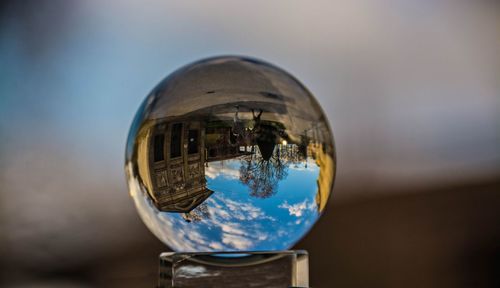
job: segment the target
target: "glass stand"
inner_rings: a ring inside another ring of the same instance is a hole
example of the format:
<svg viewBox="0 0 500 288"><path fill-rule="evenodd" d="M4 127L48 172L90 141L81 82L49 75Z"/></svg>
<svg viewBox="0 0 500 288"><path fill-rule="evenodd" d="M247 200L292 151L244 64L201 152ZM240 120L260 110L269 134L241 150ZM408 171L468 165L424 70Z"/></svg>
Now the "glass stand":
<svg viewBox="0 0 500 288"><path fill-rule="evenodd" d="M160 254L159 287L164 288L170 287L181 288L193 287L200 288L230 288L234 287L271 288L286 288L295 287L305 288L309 287L308 266L308 255L305 250L291 251L248 252L186 253L169 252Z"/></svg>

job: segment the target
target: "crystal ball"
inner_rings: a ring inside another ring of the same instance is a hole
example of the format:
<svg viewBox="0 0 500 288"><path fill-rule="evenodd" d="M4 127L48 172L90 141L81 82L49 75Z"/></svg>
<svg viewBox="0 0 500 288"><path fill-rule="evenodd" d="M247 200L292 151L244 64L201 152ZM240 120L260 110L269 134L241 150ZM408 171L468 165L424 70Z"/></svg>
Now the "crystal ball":
<svg viewBox="0 0 500 288"><path fill-rule="evenodd" d="M271 64L250 58L228 56L205 59L180 68L160 82L149 94L140 107L131 126L127 142L125 167L130 194L141 218L148 228L163 242L176 252L255 251L286 250L300 240L312 227L324 211L333 186L336 164L333 136L327 119L320 106L311 93L295 78L285 71Z"/></svg>

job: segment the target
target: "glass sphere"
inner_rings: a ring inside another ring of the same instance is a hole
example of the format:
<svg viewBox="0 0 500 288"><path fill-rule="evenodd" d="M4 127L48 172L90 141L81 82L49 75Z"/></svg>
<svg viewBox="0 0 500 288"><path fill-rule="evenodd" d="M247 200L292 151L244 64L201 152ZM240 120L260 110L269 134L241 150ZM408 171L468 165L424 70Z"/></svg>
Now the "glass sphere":
<svg viewBox="0 0 500 288"><path fill-rule="evenodd" d="M147 97L138 111L131 127L126 148L126 170L130 193L140 216L149 229L163 242L175 251L183 252L286 250L303 237L312 227L324 210L333 186L335 170L335 147L327 119L314 97L298 80L280 68L254 59L235 57L218 57L199 61L181 68L162 81Z"/></svg>

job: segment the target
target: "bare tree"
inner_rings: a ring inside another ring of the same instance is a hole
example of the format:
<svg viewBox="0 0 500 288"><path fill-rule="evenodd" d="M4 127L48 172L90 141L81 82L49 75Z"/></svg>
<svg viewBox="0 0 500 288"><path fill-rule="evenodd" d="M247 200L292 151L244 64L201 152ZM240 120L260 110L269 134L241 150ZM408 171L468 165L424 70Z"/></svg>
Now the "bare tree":
<svg viewBox="0 0 500 288"><path fill-rule="evenodd" d="M187 213L184 213L182 216L186 222L199 222L203 220L204 219L210 219L211 216L206 203L202 203L194 209Z"/></svg>
<svg viewBox="0 0 500 288"><path fill-rule="evenodd" d="M266 198L270 197L276 193L278 189L278 183L287 177L288 173L288 163L281 160L279 156L279 148L276 146L274 153L268 160L264 159L260 153L255 153L251 155L247 156L242 159L242 164L240 167L240 176L239 178L241 182L249 187L251 196L261 198Z"/></svg>

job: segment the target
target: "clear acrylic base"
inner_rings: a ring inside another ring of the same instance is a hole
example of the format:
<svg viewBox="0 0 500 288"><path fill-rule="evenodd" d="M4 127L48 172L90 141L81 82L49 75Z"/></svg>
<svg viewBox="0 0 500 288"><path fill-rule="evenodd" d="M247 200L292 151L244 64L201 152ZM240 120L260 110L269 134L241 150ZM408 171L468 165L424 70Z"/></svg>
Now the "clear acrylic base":
<svg viewBox="0 0 500 288"><path fill-rule="evenodd" d="M305 288L309 287L308 255L306 251L299 250L295 251L244 252L191 253L183 253L169 252L160 254L159 288L173 287L178 288L230 288L234 287L271 288L286 288L295 287Z"/></svg>

